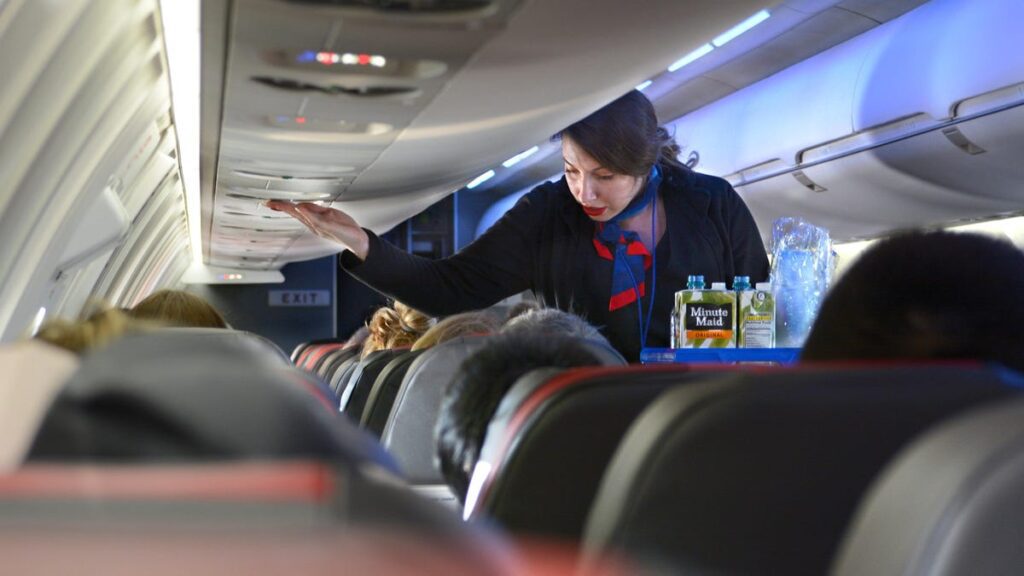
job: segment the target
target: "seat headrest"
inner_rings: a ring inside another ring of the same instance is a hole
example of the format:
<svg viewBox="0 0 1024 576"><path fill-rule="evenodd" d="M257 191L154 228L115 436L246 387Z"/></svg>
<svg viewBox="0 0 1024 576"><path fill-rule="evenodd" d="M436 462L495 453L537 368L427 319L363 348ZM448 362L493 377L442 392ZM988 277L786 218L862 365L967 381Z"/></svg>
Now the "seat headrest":
<svg viewBox="0 0 1024 576"><path fill-rule="evenodd" d="M615 349L605 342L581 338L576 341L595 356L601 365L606 366L624 366L628 364L624 357Z"/></svg>
<svg viewBox="0 0 1024 576"><path fill-rule="evenodd" d="M253 335L223 331L222 335L189 329L156 332L126 336L107 347L88 354L56 400L37 437L30 457L39 460L109 460L122 461L209 458L258 458L309 457L356 463L376 458L376 448L309 388L307 377Z"/></svg>
<svg viewBox="0 0 1024 576"><path fill-rule="evenodd" d="M984 575L1017 573L1024 564L1024 548L1020 546L1024 524L1024 400L1016 399L978 408L945 423L921 437L903 451L879 479L863 502L846 536L832 573L838 576L874 574L934 575L977 574Z"/></svg>
<svg viewBox="0 0 1024 576"><path fill-rule="evenodd" d="M466 516L472 518L490 518L509 531L579 540L602 475L626 429L648 404L669 387L721 376L721 372L695 372L687 365L633 366L567 369L546 368L532 371L517 380L502 399L488 427L466 499ZM564 465L571 458L572 466Z"/></svg>
<svg viewBox="0 0 1024 576"><path fill-rule="evenodd" d="M725 573L822 574L828 569L845 527L870 483L897 451L923 430L961 411L1019 392L1002 371L981 366L940 365L891 366L847 368L820 367L784 369L758 374L736 374L717 381L672 389L660 397L634 422L608 468L589 518L584 543L588 551L614 549L670 565L673 569Z"/></svg>
<svg viewBox="0 0 1024 576"><path fill-rule="evenodd" d="M414 361L404 376L382 436L382 443L397 460L406 477L413 483L436 484L443 483L443 478L435 460L436 448L434 438L434 430L439 414L443 392L463 361L487 342L488 336L466 336L453 339L428 349Z"/></svg>
<svg viewBox="0 0 1024 576"><path fill-rule="evenodd" d="M187 327L165 327L147 333L147 346L185 348L212 346L228 346L232 349L245 350L252 353L253 357L263 357L277 364L291 365L289 358L280 347L264 336L248 331L232 329Z"/></svg>
<svg viewBox="0 0 1024 576"><path fill-rule="evenodd" d="M26 467L11 475L0 475L0 527L6 567L22 572L63 572L72 563L80 574L110 573L110 566L136 566L135 572L177 573L221 574L230 565L252 574L279 573L282 562L321 573L336 572L340 561L347 571L362 574L503 574L512 551L492 533L462 524L455 515L400 486L374 481L338 467L312 461L226 463L194 465L99 466L52 465ZM60 555L46 554L46 550L61 550Z"/></svg>

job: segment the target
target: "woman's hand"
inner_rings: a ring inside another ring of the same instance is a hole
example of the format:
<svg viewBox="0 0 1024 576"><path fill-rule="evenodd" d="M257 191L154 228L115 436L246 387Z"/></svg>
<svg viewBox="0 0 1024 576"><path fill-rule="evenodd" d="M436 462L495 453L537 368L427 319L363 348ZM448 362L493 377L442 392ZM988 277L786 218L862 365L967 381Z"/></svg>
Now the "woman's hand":
<svg viewBox="0 0 1024 576"><path fill-rule="evenodd" d="M295 203L277 200L268 200L265 205L270 209L287 213L302 223L312 232L318 236L341 244L352 252L361 260L365 260L368 252L369 239L367 234L351 216L339 210L310 203Z"/></svg>

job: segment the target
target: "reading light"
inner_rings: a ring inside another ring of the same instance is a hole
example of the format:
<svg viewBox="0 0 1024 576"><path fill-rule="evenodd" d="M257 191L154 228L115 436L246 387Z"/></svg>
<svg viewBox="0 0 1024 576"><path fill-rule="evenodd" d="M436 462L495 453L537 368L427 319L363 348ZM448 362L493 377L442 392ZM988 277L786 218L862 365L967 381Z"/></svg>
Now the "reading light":
<svg viewBox="0 0 1024 576"><path fill-rule="evenodd" d="M766 10L762 10L712 40L712 44L716 47L720 47L756 26L770 17L770 13Z"/></svg>
<svg viewBox="0 0 1024 576"><path fill-rule="evenodd" d="M476 187L495 176L495 170L489 170L474 179L469 183L466 186L467 189L472 189Z"/></svg>
<svg viewBox="0 0 1024 576"><path fill-rule="evenodd" d="M653 84L653 81L649 80L647 80L636 86L635 89L639 91L643 91L644 90Z"/></svg>
<svg viewBox="0 0 1024 576"><path fill-rule="evenodd" d="M231 283L246 284L279 283L284 282L284 277L280 270L242 270L223 266L205 265L200 262L193 262L182 276L181 281L187 284L226 284Z"/></svg>
<svg viewBox="0 0 1024 576"><path fill-rule="evenodd" d="M502 167L508 168L518 163L524 159L530 156L539 151L539 146L533 146L533 147L510 158L502 163Z"/></svg>
<svg viewBox="0 0 1024 576"><path fill-rule="evenodd" d="M711 52L714 48L711 44L705 44L695 50L684 56L668 67L668 72L674 72L706 55Z"/></svg>

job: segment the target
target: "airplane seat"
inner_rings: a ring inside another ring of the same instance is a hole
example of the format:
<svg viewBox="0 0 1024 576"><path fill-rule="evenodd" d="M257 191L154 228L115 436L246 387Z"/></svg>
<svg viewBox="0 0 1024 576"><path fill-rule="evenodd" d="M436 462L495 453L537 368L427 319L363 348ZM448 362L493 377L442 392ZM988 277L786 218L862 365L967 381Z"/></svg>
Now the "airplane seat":
<svg viewBox="0 0 1024 576"><path fill-rule="evenodd" d="M384 447L394 456L405 476L411 483L441 485L445 482L435 460L436 448L434 430L438 417L444 390L464 360L486 343L489 335L457 337L428 349L411 364L402 381L381 436Z"/></svg>
<svg viewBox="0 0 1024 576"><path fill-rule="evenodd" d="M297 345L290 356L291 361L297 366L302 366L309 354L319 346L325 344L338 342L338 339L334 338L327 339L319 339L301 343Z"/></svg>
<svg viewBox="0 0 1024 576"><path fill-rule="evenodd" d="M1020 394L1005 370L964 363L843 366L813 365L748 374L738 373L722 379L668 390L650 405L630 427L607 468L589 515L583 541L585 557L602 552L621 552L660 569L690 573L781 574L825 574L859 501L875 478L897 452L923 431L966 409Z"/></svg>
<svg viewBox="0 0 1024 576"><path fill-rule="evenodd" d="M381 436L399 389L406 373L412 364L426 349L414 351L409 351L391 360L381 372L374 382L360 420L361 427L377 438Z"/></svg>
<svg viewBox="0 0 1024 576"><path fill-rule="evenodd" d="M352 373L341 396L340 405L340 410L350 416L355 423L359 423L374 383L378 376L391 360L409 351L409 346L374 351L359 361Z"/></svg>
<svg viewBox="0 0 1024 576"><path fill-rule="evenodd" d="M602 366L626 366L628 363L620 352L607 343L602 341L581 338L576 341L590 352L596 356Z"/></svg>
<svg viewBox="0 0 1024 576"><path fill-rule="evenodd" d="M361 359L359 354L357 353L338 364L333 370L328 381L330 387L339 397L346 387L352 373Z"/></svg>
<svg viewBox="0 0 1024 576"><path fill-rule="evenodd" d="M338 343L345 344L346 340L341 338L334 337L330 337L301 342L293 349L289 357L293 364L299 365L301 356L312 347L324 344L329 344Z"/></svg>
<svg viewBox="0 0 1024 576"><path fill-rule="evenodd" d="M275 366L291 366L291 362L285 352L275 343L268 338L259 334L243 330L233 329L190 327L162 327L157 330L163 340L169 343L173 341L177 345L201 347L209 343L232 342L254 354L260 354L272 360Z"/></svg>
<svg viewBox="0 0 1024 576"><path fill-rule="evenodd" d="M634 366L624 367L543 368L530 372L518 379L502 399L488 427L472 479L464 513L465 517L491 519L509 532L577 541L581 539L585 522L603 473L620 441L631 423L659 394L672 387L726 375L723 371L695 371L686 365Z"/></svg>
<svg viewBox="0 0 1024 576"><path fill-rule="evenodd" d="M314 372L317 365L326 355L333 351L341 348L345 344L342 342L335 342L315 345L310 348L309 352L298 366L303 369L309 372Z"/></svg>
<svg viewBox="0 0 1024 576"><path fill-rule="evenodd" d="M1024 535L1024 401L1016 399L991 406L980 407L944 423L916 440L888 467L862 503L844 541L832 571L833 575L890 574L944 576L958 574L990 575L1018 573L1024 564L1024 549L1020 545Z"/></svg>
<svg viewBox="0 0 1024 576"><path fill-rule="evenodd" d="M422 499L405 487L364 477L343 466L301 460L285 462L247 462L113 466L63 464L25 467L11 474L0 475L0 514L3 518L5 566L17 573L63 573L73 565L79 574L109 574L113 565L124 573L213 574L235 571L253 574L281 573L281 566L302 566L305 572L334 573L343 562L343 572L361 574L509 574L510 563L524 561L498 534L479 526L466 526L450 511Z"/></svg>
<svg viewBox="0 0 1024 576"><path fill-rule="evenodd" d="M307 342L301 342L295 346L289 356L290 360L293 364L298 365L300 359L313 344L316 341L311 341Z"/></svg>
<svg viewBox="0 0 1024 576"><path fill-rule="evenodd" d="M244 332L173 328L126 336L103 348L88 353L56 399L37 433L29 454L29 461L149 462L269 458L306 458L396 469L384 450L339 416L327 400L310 390L307 376L298 371L277 348L276 354L262 338Z"/></svg>
<svg viewBox="0 0 1024 576"><path fill-rule="evenodd" d="M331 351L320 359L314 367L312 373L323 379L327 380L329 374L333 373L334 368L346 359L359 354L360 349L357 347L353 348L338 348Z"/></svg>

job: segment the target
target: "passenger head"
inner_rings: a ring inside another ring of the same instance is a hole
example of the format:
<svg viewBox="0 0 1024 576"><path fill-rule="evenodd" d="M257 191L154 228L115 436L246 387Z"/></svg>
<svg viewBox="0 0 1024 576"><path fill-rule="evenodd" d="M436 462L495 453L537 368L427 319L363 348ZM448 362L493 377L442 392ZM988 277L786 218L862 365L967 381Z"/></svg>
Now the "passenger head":
<svg viewBox="0 0 1024 576"><path fill-rule="evenodd" d="M149 330L158 327L158 323L132 318L119 309L109 308L93 312L83 320L73 321L59 318L47 322L37 331L34 338L75 353L79 354L105 346L127 334Z"/></svg>
<svg viewBox="0 0 1024 576"><path fill-rule="evenodd" d="M560 367L565 368L600 364L598 359L575 339L555 334L538 339L534 334L522 332L494 336L488 343L464 361L444 393L435 434L441 471L449 485L460 500L464 502L469 483L483 444L488 425L503 396L519 377L534 369L545 367Z"/></svg>
<svg viewBox="0 0 1024 576"><path fill-rule="evenodd" d="M802 360L875 359L973 359L998 362L1019 369L1024 369L1024 308L1024 254L1009 242L975 234L933 232L900 235L880 242L865 252L839 280L826 297L801 355Z"/></svg>
<svg viewBox="0 0 1024 576"><path fill-rule="evenodd" d="M441 343L461 336L490 334L499 330L499 323L496 317L488 312L478 311L453 315L443 319L426 331L412 346L411 350L415 351L426 349Z"/></svg>
<svg viewBox="0 0 1024 576"><path fill-rule="evenodd" d="M346 340L342 348L345 349L349 349L363 346L369 334L369 329L364 325L355 330Z"/></svg>
<svg viewBox="0 0 1024 576"><path fill-rule="evenodd" d="M412 345L433 323L433 319L418 311L396 301L392 306L386 306L379 309L374 313L368 325L369 332L361 353L361 357L365 357L374 351Z"/></svg>
<svg viewBox="0 0 1024 576"><path fill-rule="evenodd" d="M509 320L501 329L501 333L528 333L544 335L560 335L597 341L608 345L607 340L598 329L578 316L561 310L549 308L543 308L524 313Z"/></svg>
<svg viewBox="0 0 1024 576"><path fill-rule="evenodd" d="M215 328L228 328L228 325L221 314L209 303L201 297L182 290L160 290L148 296L129 310L129 314L134 318L156 320L173 326Z"/></svg>
<svg viewBox="0 0 1024 576"><path fill-rule="evenodd" d="M536 300L522 300L511 307L508 311L505 318L506 323L515 318L522 315L535 310L539 310L541 306Z"/></svg>

